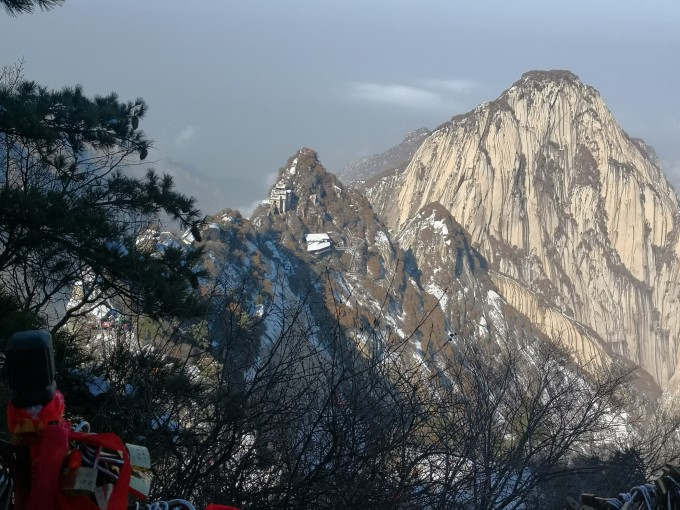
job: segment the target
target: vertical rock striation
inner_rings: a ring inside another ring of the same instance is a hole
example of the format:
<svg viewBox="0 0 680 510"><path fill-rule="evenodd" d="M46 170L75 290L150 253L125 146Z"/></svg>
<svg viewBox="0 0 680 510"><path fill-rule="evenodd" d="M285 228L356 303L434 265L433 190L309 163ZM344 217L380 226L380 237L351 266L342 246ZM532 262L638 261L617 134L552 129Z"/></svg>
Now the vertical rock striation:
<svg viewBox="0 0 680 510"><path fill-rule="evenodd" d="M680 317L679 233L680 203L644 142L630 138L619 126L597 92L567 71L533 71L526 74L495 101L485 103L438 128L422 143L392 192L373 197L375 210L387 212L387 221L394 229L403 226L425 205L435 201L443 205L470 235L471 243L487 261L495 283L507 301L554 337L563 337L575 348L621 355L643 366L663 388L678 374Z"/></svg>

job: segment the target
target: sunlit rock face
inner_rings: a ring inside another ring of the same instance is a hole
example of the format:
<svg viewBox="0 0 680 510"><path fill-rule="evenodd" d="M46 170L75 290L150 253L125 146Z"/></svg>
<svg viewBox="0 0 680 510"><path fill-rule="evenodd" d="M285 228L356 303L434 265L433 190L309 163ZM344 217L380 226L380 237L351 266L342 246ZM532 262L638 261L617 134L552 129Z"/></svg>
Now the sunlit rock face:
<svg viewBox="0 0 680 510"><path fill-rule="evenodd" d="M590 356L621 355L643 366L663 388L680 378L678 344L680 317L679 233L680 210L678 199L645 144L630 138L619 126L597 92L567 71L533 71L526 74L495 101L487 102L439 127L424 141L402 175L392 179L394 186L370 196L375 210L383 212L389 225L398 232L426 204L438 201L469 234L472 246L486 259L495 285L504 298L545 332Z"/></svg>

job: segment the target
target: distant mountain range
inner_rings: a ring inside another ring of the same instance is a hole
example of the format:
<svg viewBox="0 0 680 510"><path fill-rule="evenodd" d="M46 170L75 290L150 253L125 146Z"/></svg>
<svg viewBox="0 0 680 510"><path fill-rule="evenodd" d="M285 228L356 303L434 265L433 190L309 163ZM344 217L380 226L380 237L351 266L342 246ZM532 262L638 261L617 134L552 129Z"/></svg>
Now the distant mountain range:
<svg viewBox="0 0 680 510"><path fill-rule="evenodd" d="M652 376L642 380L650 394L676 386L680 375L680 202L660 169L652 149L639 140L630 138L617 124L597 91L566 71L529 71L499 97L445 123L432 132L417 129L393 149L348 165L340 174L345 182L326 171L313 150L303 149L294 154L280 171L275 187L276 205L259 205L248 220L230 209L211 216L203 228L210 270L215 279L253 272L253 260L267 281L279 276L288 296L299 296L320 271L332 271L333 278L315 289L325 302L346 300L366 337L388 330L409 343L414 356L421 356L426 329L429 341L444 347L451 337L482 338L495 335L549 338L573 350L576 356L603 365L618 362L638 364ZM326 233L332 248L322 256L307 250L307 234ZM220 197L214 180L199 178L215 205ZM179 189L189 177L175 167ZM252 307L263 289L252 284ZM322 323L323 307L309 313Z"/></svg>
<svg viewBox="0 0 680 510"><path fill-rule="evenodd" d="M166 173L172 176L176 189L189 196L195 197L197 201L197 206L203 213L208 214L218 211L229 205L242 208L251 206L241 202L242 198L238 190L252 186L252 182L237 176L231 176L227 179L205 174L189 163L173 161L167 159L153 162L149 165L159 173ZM146 171L147 166L132 167L132 171L136 173L142 173Z"/></svg>
<svg viewBox="0 0 680 510"><path fill-rule="evenodd" d="M589 486L599 473L611 488L619 482L607 465L633 472L639 464L651 469L678 457L674 450L680 370L680 201L658 165L653 149L620 128L597 91L567 71L531 71L496 98L429 131L419 129L394 148L350 165L338 177L326 170L313 148L298 149L281 168L267 198L247 218L234 209L221 209L182 235L157 231L145 237L159 252L173 245L202 256L197 289L207 305L205 315L187 331L187 347L196 348L191 331L199 331L200 347L220 358L220 405L248 435L237 451L248 450L266 499L273 482L298 489L298 479L317 481L320 496L305 507L338 508L326 499L330 489L343 497L372 475L371 493L388 480L396 483L379 502L416 508L564 508L562 475L584 471L588 479L573 482ZM217 210L230 199L220 182L180 165L158 167L174 176L179 189L199 196L205 210ZM385 454L385 470L374 471L374 460ZM364 507L367 495L346 507ZM418 503L426 492L434 503Z"/></svg>
<svg viewBox="0 0 680 510"><path fill-rule="evenodd" d="M338 173L338 177L345 183L359 182L368 180L375 176L387 171L403 167L409 163L413 155L430 133L428 129L424 128L420 128L406 135L402 142L382 153L363 158L350 163Z"/></svg>
<svg viewBox="0 0 680 510"><path fill-rule="evenodd" d="M227 179L205 174L189 163L166 159L155 162L153 166L159 173L167 173L172 176L177 189L188 195L196 198L199 209L207 214L212 214L226 207L235 207L249 214L254 205L241 203L242 198L238 190L252 186L252 182L237 176L231 176ZM408 134L401 143L380 154L375 155L350 163L337 175L345 183L365 180L386 170L399 167L403 169L422 142L431 132L425 128L421 128ZM133 171L145 171L145 166ZM266 194L261 198L266 199Z"/></svg>

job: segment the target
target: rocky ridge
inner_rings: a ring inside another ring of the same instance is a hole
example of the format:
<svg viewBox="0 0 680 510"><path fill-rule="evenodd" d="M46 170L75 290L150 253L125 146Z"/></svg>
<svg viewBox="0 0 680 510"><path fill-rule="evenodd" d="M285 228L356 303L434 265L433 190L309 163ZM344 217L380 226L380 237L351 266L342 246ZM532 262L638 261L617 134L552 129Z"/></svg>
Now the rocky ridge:
<svg viewBox="0 0 680 510"><path fill-rule="evenodd" d="M431 132L426 128L420 128L406 135L402 141L397 145L382 153L373 155L350 163L337 174L338 178L347 184L358 183L369 180L382 173L391 170L404 167L411 159L413 155L423 141Z"/></svg>
<svg viewBox="0 0 680 510"><path fill-rule="evenodd" d="M305 148L290 158L280 170L274 189L285 189L289 197L289 209L283 213L262 203L248 220L235 211L225 210L209 217L201 227L201 242L188 235L183 240L205 250L204 267L209 275L202 283L205 294L213 296L217 309L224 310L223 298L235 299L231 289L240 289L237 310L252 318L261 313L263 317L258 327L249 327L249 333L229 331L221 319L212 325L215 338L236 340L248 353L248 345L265 345L276 338L281 320L280 314L257 310L286 310L286 302L306 303L304 319L311 331L310 340L323 346L327 332L343 331L359 349L379 349L391 342L405 343L410 358L425 360L428 353L451 348L458 339L521 339L526 342L541 335L528 321L503 299L488 274L486 260L471 246L469 237L440 204L427 205L394 240L365 197L354 188L346 187L318 161L316 153ZM308 234L326 234L330 240L331 249L320 254L309 251L305 239Z"/></svg>
<svg viewBox="0 0 680 510"><path fill-rule="evenodd" d="M663 388L678 380L680 315L679 237L680 203L647 145L628 136L619 126L597 92L568 71L535 71L527 73L494 101L487 102L439 127L424 141L403 173L373 183L380 193L369 193L374 207L397 233L403 229L425 204L440 203L470 235L470 243L488 261L489 273L501 296L547 334L592 357L622 355L645 368Z"/></svg>

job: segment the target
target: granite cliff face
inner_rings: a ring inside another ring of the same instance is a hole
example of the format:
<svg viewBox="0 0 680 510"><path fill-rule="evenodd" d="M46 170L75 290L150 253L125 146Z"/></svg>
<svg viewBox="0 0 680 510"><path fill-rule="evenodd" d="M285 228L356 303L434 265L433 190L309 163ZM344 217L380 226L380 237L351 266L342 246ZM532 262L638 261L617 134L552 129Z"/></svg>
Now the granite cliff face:
<svg viewBox="0 0 680 510"><path fill-rule="evenodd" d="M488 273L487 261L471 246L469 236L445 208L438 203L431 203L424 206L399 232L394 241L404 250L404 258L407 269L421 290L436 299L444 321L446 331L471 339L489 338L494 333L503 337L514 336L521 330L533 330L530 321L518 314L499 294Z"/></svg>
<svg viewBox="0 0 680 510"><path fill-rule="evenodd" d="M624 356L646 369L663 388L679 378L680 271L680 203L648 147L640 141L632 139L620 128L598 93L567 71L528 72L495 101L485 103L436 129L422 144L403 173L372 184L380 193L367 192L375 208L398 234L425 204L440 203L470 235L470 243L488 262L490 275L500 294L545 333L567 343L588 357Z"/></svg>

